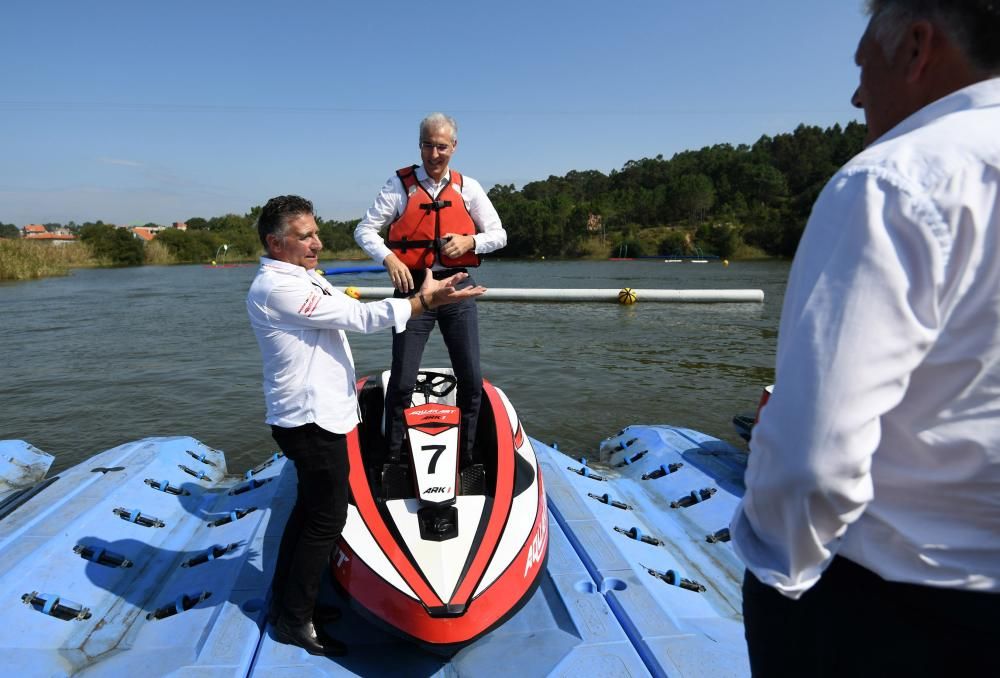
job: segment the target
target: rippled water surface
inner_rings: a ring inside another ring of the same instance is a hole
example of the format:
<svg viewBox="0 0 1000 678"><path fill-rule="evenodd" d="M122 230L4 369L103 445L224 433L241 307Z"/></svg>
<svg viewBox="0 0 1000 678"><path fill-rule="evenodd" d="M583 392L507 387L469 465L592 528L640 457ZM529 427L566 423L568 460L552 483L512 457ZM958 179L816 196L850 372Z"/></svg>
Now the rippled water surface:
<svg viewBox="0 0 1000 678"><path fill-rule="evenodd" d="M230 471L242 472L276 448L265 424L258 349L246 316L244 299L256 267L217 268L182 266L77 271L68 277L0 285L0 438L21 438L56 456L55 469L64 468L115 445L153 435L189 435L226 452ZM474 276L487 287L716 289L751 288L765 291L764 304L681 304L641 301L630 308L611 303L480 302L483 374L508 393L529 434L575 455L595 456L599 440L632 423L684 425L738 443L730 423L731 415L754 409L761 386L772 381L778 319L789 264L781 262L670 264L654 260L627 262L487 262ZM387 333L350 336L358 374L373 374L389 365L392 339ZM334 284L388 286L382 273L335 277ZM436 332L425 354L424 365L447 365L447 354Z"/></svg>

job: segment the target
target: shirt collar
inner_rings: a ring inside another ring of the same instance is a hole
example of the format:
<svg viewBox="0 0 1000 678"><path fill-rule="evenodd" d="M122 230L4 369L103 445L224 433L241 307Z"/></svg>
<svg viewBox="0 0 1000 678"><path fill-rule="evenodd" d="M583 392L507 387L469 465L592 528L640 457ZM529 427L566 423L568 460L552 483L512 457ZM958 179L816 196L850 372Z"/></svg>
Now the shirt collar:
<svg viewBox="0 0 1000 678"><path fill-rule="evenodd" d="M879 138L875 143L880 143L901 136L954 112L988 107L1000 105L1000 77L994 77L965 87L934 101L913 113Z"/></svg>
<svg viewBox="0 0 1000 678"><path fill-rule="evenodd" d="M263 256L260 259L262 270L272 270L282 273L300 276L304 276L310 279L323 279L312 271L308 270L301 266Z"/></svg>
<svg viewBox="0 0 1000 678"><path fill-rule="evenodd" d="M444 185L450 182L450 165L440 182L435 182L430 178L423 165L418 165L416 172L416 178L422 183L428 183L432 185Z"/></svg>
<svg viewBox="0 0 1000 678"><path fill-rule="evenodd" d="M305 269L299 266L265 256L261 256L260 260L262 268L272 269L288 273L294 273L296 268L305 271Z"/></svg>

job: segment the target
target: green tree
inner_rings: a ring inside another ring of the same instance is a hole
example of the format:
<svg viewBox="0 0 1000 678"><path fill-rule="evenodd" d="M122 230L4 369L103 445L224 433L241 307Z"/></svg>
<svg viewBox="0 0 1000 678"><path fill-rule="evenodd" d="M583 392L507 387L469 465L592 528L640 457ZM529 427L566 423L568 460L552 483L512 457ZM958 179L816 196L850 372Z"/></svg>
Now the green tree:
<svg viewBox="0 0 1000 678"><path fill-rule="evenodd" d="M509 233L508 244L497 256L532 256L575 253L580 238L584 212L601 213L604 230L612 245L630 245L632 255L641 241L651 248L674 250L678 243L673 235L657 240L635 237L640 230L674 225L698 231L698 245L725 255L745 242L772 254L787 256L794 252L816 196L838 167L862 149L866 126L853 122L842 128L838 124L826 129L801 124L791 133L763 137L751 146L723 144L678 153L666 160L662 155L627 161L623 167L606 175L595 170L575 171L526 184L519 192L513 184L495 186L488 193ZM709 224L727 224L717 230Z"/></svg>
<svg viewBox="0 0 1000 678"><path fill-rule="evenodd" d="M564 235L566 239L566 243L563 249L563 255L575 255L579 253L582 243L589 236L588 228L591 212L590 208L582 204L579 204L573 207L566 219L566 224L564 230Z"/></svg>
<svg viewBox="0 0 1000 678"><path fill-rule="evenodd" d="M716 197L715 189L711 179L706 175L699 173L681 175L671 185L673 192L673 201L676 206L677 211L690 220L704 220L715 203Z"/></svg>
<svg viewBox="0 0 1000 678"><path fill-rule="evenodd" d="M699 242L704 243L706 251L722 258L729 258L736 252L742 242L740 230L732 224L714 224L699 231Z"/></svg>
<svg viewBox="0 0 1000 678"><path fill-rule="evenodd" d="M0 238L19 238L21 234L17 226L13 224L0 223Z"/></svg>
<svg viewBox="0 0 1000 678"><path fill-rule="evenodd" d="M168 248L170 252L177 261L189 263L207 262L213 260L216 252L221 245L227 244L222 237L207 230L183 231L176 229L166 229L158 235L157 240Z"/></svg>
<svg viewBox="0 0 1000 678"><path fill-rule="evenodd" d="M81 239L90 249L95 258L107 261L116 266L132 266L141 265L144 260L143 241L138 239L129 231L123 228L119 229L105 224L86 224L81 229Z"/></svg>
<svg viewBox="0 0 1000 678"><path fill-rule="evenodd" d="M334 220L326 221L317 218L319 229L319 234L325 250L333 252L355 249L359 249L353 237L354 229L361 220L339 221Z"/></svg>
<svg viewBox="0 0 1000 678"><path fill-rule="evenodd" d="M687 236L684 231L678 229L667 232L658 245L657 253L664 256L673 255L683 256L689 253L689 244Z"/></svg>
<svg viewBox="0 0 1000 678"><path fill-rule="evenodd" d="M531 257L544 255L543 247L546 224L551 217L542 203L526 199L519 194L516 198L501 203L503 211L498 210L508 236L507 246L497 252L497 256L516 257Z"/></svg>

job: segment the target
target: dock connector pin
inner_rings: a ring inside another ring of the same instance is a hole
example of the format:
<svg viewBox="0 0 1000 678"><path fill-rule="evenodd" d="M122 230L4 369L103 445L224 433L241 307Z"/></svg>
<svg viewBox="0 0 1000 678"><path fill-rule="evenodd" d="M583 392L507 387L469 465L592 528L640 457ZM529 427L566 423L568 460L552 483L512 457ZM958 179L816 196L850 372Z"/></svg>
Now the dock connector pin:
<svg viewBox="0 0 1000 678"><path fill-rule="evenodd" d="M227 493L229 495L237 495L257 489L260 487L273 480L273 478L268 478L263 480L253 479L249 482L234 488Z"/></svg>
<svg viewBox="0 0 1000 678"><path fill-rule="evenodd" d="M201 471L196 471L180 463L177 467L186 473L200 480L211 480L211 477L207 474Z"/></svg>
<svg viewBox="0 0 1000 678"><path fill-rule="evenodd" d="M644 450L631 457L627 457L617 464L616 466L620 467L629 465L639 460L647 454L648 450Z"/></svg>
<svg viewBox="0 0 1000 678"><path fill-rule="evenodd" d="M602 503L624 510L631 510L632 507L627 504L610 498L608 493L601 495L597 495L593 493L588 493L588 497L592 498Z"/></svg>
<svg viewBox="0 0 1000 678"><path fill-rule="evenodd" d="M156 517L143 515L138 509L127 509L118 507L113 509L113 513L127 522L131 522L144 527L154 527L161 528L165 526L164 522Z"/></svg>
<svg viewBox="0 0 1000 678"><path fill-rule="evenodd" d="M248 507L250 508L238 509L231 511L223 517L208 523L208 527L216 527L236 521L244 517L250 513L258 509L255 507Z"/></svg>
<svg viewBox="0 0 1000 678"><path fill-rule="evenodd" d="M654 569L643 566L649 574L663 581L668 584L680 587L698 593L706 591L706 587L698 582L684 578L675 570L668 570L664 572L660 572Z"/></svg>
<svg viewBox="0 0 1000 678"><path fill-rule="evenodd" d="M729 542L731 538L729 527L725 527L712 534L706 535L706 540L708 543Z"/></svg>
<svg viewBox="0 0 1000 678"><path fill-rule="evenodd" d="M46 593L40 594L36 591L24 594L20 600L41 613L66 621L90 619L91 614L89 609L75 602L63 599L59 595Z"/></svg>
<svg viewBox="0 0 1000 678"><path fill-rule="evenodd" d="M122 555L106 550L106 549L79 544L73 547L73 551L85 559L107 567L126 568L132 567L133 563Z"/></svg>
<svg viewBox="0 0 1000 678"><path fill-rule="evenodd" d="M231 543L225 546L215 545L210 549L183 562L181 566L187 568L210 562L234 550L239 547L240 543Z"/></svg>
<svg viewBox="0 0 1000 678"><path fill-rule="evenodd" d="M639 528L635 526L627 530L615 525L614 530L631 538L631 539L655 546L659 546L662 542L659 539L643 534Z"/></svg>
<svg viewBox="0 0 1000 678"><path fill-rule="evenodd" d="M196 460L207 465L214 467L218 466L216 463L208 459L205 453L199 455L199 454L190 450L186 450L187 454L188 454Z"/></svg>
<svg viewBox="0 0 1000 678"><path fill-rule="evenodd" d="M675 509L688 507L711 498L717 492L717 488L704 488L702 489L693 491L689 494L677 500L670 503L670 507Z"/></svg>
<svg viewBox="0 0 1000 678"><path fill-rule="evenodd" d="M202 601L211 596L211 592L205 591L195 596L189 596L185 594L181 594L175 601L151 612L146 616L147 620L157 620L166 618L190 609Z"/></svg>
<svg viewBox="0 0 1000 678"><path fill-rule="evenodd" d="M169 481L165 479L163 480L157 481L151 478L147 478L143 482L154 489L176 496L187 496L191 494L188 490L170 485Z"/></svg>
<svg viewBox="0 0 1000 678"><path fill-rule="evenodd" d="M277 451L272 454L266 461L256 467L245 472L244 478L248 480L267 468L280 458L284 456L283 452Z"/></svg>
<svg viewBox="0 0 1000 678"><path fill-rule="evenodd" d="M657 479L676 472L685 465L681 462L677 462L666 465L661 465L657 468L641 476L641 480Z"/></svg>
<svg viewBox="0 0 1000 678"><path fill-rule="evenodd" d="M576 474L597 481L606 481L606 478L600 475L591 472L589 468L585 465L577 469L568 466L567 469Z"/></svg>

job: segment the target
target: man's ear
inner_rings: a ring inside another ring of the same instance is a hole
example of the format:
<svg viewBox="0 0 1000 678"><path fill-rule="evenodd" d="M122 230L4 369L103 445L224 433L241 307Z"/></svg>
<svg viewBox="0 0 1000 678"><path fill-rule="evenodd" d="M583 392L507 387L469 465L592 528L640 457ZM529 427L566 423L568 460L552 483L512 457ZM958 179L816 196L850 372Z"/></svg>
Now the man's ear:
<svg viewBox="0 0 1000 678"><path fill-rule="evenodd" d="M939 41L945 38L930 21L920 20L912 23L909 28L898 53L900 59L905 59L905 78L908 83L916 83L924 77L931 62L934 50L939 47Z"/></svg>

